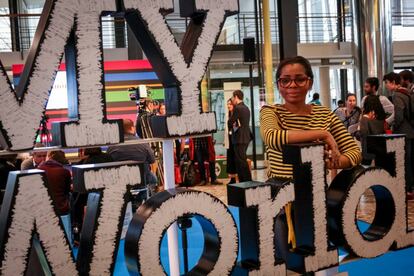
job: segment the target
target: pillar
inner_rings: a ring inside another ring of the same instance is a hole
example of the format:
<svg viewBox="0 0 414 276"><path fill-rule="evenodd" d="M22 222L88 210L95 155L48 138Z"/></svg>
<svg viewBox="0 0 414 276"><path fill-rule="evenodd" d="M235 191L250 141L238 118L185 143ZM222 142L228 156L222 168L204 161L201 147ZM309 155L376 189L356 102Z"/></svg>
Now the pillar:
<svg viewBox="0 0 414 276"><path fill-rule="evenodd" d="M358 27L357 30L360 30L360 53L361 82L363 83L367 77L377 77L381 80L386 73L393 71L393 58L392 35L392 30L391 1L385 0L363 0L354 2L357 6L359 18L357 20Z"/></svg>
<svg viewBox="0 0 414 276"><path fill-rule="evenodd" d="M320 90L319 92L322 105L331 108L331 104L330 85L329 66L321 66L319 69Z"/></svg>
<svg viewBox="0 0 414 276"><path fill-rule="evenodd" d="M264 37L264 53L265 75L266 99L267 104L274 104L274 91L273 72L273 68L272 45L271 34L270 17L270 13L269 0L263 0L263 15Z"/></svg>

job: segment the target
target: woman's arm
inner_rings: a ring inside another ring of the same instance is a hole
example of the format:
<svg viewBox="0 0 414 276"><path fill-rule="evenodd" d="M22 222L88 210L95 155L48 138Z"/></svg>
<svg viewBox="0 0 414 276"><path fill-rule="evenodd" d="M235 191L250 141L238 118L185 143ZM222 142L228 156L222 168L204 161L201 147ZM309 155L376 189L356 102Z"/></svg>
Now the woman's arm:
<svg viewBox="0 0 414 276"><path fill-rule="evenodd" d="M282 152L282 146L287 143L287 130L282 129L281 123L277 115L276 116L276 111L275 107L271 106L264 106L260 111L260 132L265 145L271 149Z"/></svg>
<svg viewBox="0 0 414 276"><path fill-rule="evenodd" d="M284 144L304 143L308 142L323 141L328 145L328 149L331 151L331 155L334 160L338 160L340 154L336 142L331 133L325 130L283 130L280 120L276 114L275 107L266 106L262 108L260 115L260 129L263 141L270 148L281 152Z"/></svg>
<svg viewBox="0 0 414 276"><path fill-rule="evenodd" d="M320 141L326 143L325 148L325 161L329 169L341 169L348 168L352 166L352 164L348 157L342 154L341 153L338 147L337 142L330 132L323 130L290 130L288 133L288 144Z"/></svg>

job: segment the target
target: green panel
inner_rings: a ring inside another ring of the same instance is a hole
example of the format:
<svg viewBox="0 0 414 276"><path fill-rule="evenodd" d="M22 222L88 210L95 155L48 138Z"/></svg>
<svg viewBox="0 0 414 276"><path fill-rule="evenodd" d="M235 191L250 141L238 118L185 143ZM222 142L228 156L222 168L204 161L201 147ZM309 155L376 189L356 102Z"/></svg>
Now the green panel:
<svg viewBox="0 0 414 276"><path fill-rule="evenodd" d="M165 98L164 94L164 90L163 88L159 89L152 89L150 88L149 90L151 94L151 99L156 100L164 99Z"/></svg>
<svg viewBox="0 0 414 276"><path fill-rule="evenodd" d="M106 98L106 102L119 102L130 101L130 99L129 95L131 92L122 90L124 91L116 91L106 92L105 94Z"/></svg>
<svg viewBox="0 0 414 276"><path fill-rule="evenodd" d="M121 91L114 91L106 92L106 102L119 102L130 101L130 97L129 96L131 92L123 90ZM156 100L164 99L164 89L160 88L162 89L149 89L151 94L151 99Z"/></svg>

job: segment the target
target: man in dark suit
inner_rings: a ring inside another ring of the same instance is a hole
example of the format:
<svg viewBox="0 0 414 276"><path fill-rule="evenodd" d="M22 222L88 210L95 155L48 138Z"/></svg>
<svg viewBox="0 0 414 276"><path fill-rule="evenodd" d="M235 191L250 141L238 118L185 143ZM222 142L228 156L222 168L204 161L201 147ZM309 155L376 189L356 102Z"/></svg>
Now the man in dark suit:
<svg viewBox="0 0 414 276"><path fill-rule="evenodd" d="M243 102L243 92L239 90L234 90L232 100L234 106L234 110L233 114L229 120L230 125L232 125L232 139L235 156L235 160L236 170L239 178L239 182L252 181L251 173L249 167L247 163L247 157L246 153L249 143L251 139L251 134L249 126L250 116L250 112L247 106Z"/></svg>

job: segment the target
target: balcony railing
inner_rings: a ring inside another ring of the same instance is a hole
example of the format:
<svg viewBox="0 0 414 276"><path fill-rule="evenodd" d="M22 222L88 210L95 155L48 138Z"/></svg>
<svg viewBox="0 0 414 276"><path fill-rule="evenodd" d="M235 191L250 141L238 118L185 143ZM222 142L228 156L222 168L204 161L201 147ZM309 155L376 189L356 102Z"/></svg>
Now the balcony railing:
<svg viewBox="0 0 414 276"><path fill-rule="evenodd" d="M353 18L352 14L347 14L341 17L334 14L324 14L315 13L304 15L300 14L297 19L297 24L299 32L297 40L301 43L311 43L342 42L340 41L350 42L354 41ZM12 34L10 24L11 20L15 20L17 17L20 49L24 51L29 49L33 40L40 14L22 14L16 15L4 14L0 14L0 51L12 51ZM256 37L256 21L253 12L244 12L227 18L222 31L219 37L218 44L226 45L233 44L242 44L243 38L248 37ZM116 48L116 34L119 41L119 34L123 35L123 45L127 46L127 37L126 24L124 24L124 19L105 16L102 19L102 28L103 48ZM414 32L414 12L410 13L393 13L392 17L393 19L394 40L410 40L413 35L407 35L406 31ZM166 21L179 42L189 23L188 18L182 18L177 14L174 13L167 16ZM270 18L271 38L274 44L279 42L278 23L278 19L273 12Z"/></svg>
<svg viewBox="0 0 414 276"><path fill-rule="evenodd" d="M393 24L392 33L393 41L401 41L414 40L414 12L404 12L402 13L398 12L394 12L392 15L392 26Z"/></svg>

